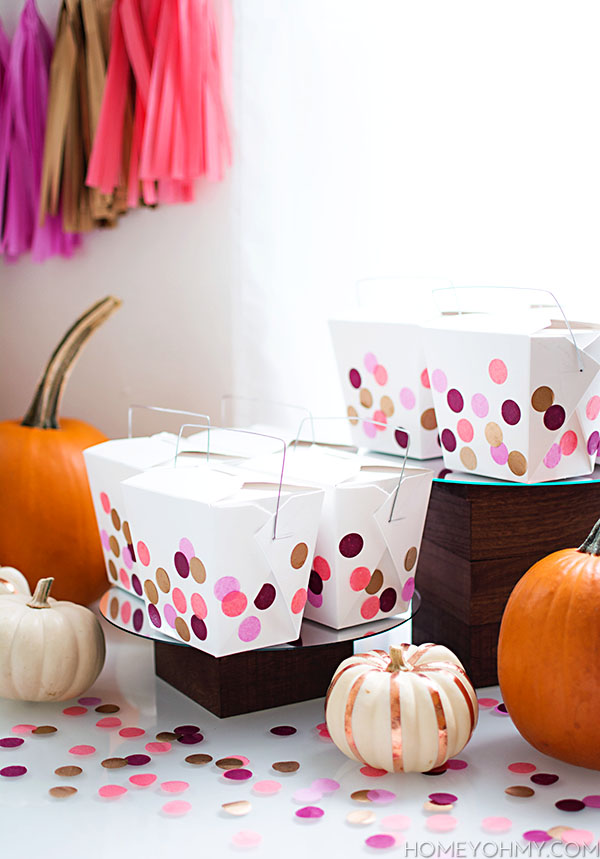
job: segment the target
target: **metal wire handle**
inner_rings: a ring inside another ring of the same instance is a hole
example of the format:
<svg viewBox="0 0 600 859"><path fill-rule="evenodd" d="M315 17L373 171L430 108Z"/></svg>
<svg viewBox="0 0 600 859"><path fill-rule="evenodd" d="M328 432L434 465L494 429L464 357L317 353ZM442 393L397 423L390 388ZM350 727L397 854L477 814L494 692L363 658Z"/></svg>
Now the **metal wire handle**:
<svg viewBox="0 0 600 859"><path fill-rule="evenodd" d="M368 423L388 429L388 424L384 423L380 421L352 416L338 416L327 417L319 416L314 418L311 414L310 418L306 418L300 423L294 444L294 452L297 450L303 425L307 420L311 420L312 433L313 439L312 444L320 444L323 446L331 446L324 442L315 442L314 421L332 421L334 420L343 421ZM394 497L388 522L397 521L392 519L400 487L403 480L410 446L410 432L404 427L398 425L393 428L395 432L399 430L405 433L407 438L407 443L405 452L403 457L400 477L394 493Z"/></svg>
<svg viewBox="0 0 600 859"><path fill-rule="evenodd" d="M310 418L311 412L307 408L293 404L278 401L255 397L249 397L227 394L221 397L221 422L225 422L225 407L227 402L232 402L236 401L264 405L274 406L303 412Z"/></svg>
<svg viewBox="0 0 600 859"><path fill-rule="evenodd" d="M132 438L132 425L133 409L140 409L156 412L189 416L203 418L207 421L207 425L210 425L210 417L204 414L187 411L178 410L162 407L138 404L131 404L128 408L128 438Z"/></svg>
<svg viewBox="0 0 600 859"><path fill-rule="evenodd" d="M174 468L177 464L177 458L180 452L180 445L183 431L187 428L201 428L207 430L207 463L210 463L210 433L211 429L216 429L227 432L238 433L276 440L283 445L282 465L280 477L273 532L273 540L277 540L277 528L285 466L287 449L287 445L284 439L274 436L249 430L227 427L217 427L209 425L189 423L181 425L178 435L175 452L174 461Z"/></svg>

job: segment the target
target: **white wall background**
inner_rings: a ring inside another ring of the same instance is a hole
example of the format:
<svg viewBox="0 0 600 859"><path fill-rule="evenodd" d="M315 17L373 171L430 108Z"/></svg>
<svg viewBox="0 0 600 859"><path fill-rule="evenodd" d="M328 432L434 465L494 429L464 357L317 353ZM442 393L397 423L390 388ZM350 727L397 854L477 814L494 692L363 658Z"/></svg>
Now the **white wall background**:
<svg viewBox="0 0 600 859"><path fill-rule="evenodd" d="M196 205L129 214L115 231L92 235L75 261L0 266L0 334L5 371L0 382L0 416L20 415L53 343L78 311L109 291L124 297L124 307L90 343L68 388L64 411L89 419L110 433L123 432L125 406L132 399L215 411L221 394L229 391L298 401L328 415L341 406L325 322L329 312L347 307L356 278L383 273L448 278L459 284L496 284L552 288L575 315L599 319L600 135L597 105L600 98L600 7L595 0L505 0L501 3L461 0L236 0L235 96L236 166L227 184L203 190ZM11 31L19 7L13 0L0 0L0 14ZM42 0L40 7L50 21L59 6L57 0Z"/></svg>

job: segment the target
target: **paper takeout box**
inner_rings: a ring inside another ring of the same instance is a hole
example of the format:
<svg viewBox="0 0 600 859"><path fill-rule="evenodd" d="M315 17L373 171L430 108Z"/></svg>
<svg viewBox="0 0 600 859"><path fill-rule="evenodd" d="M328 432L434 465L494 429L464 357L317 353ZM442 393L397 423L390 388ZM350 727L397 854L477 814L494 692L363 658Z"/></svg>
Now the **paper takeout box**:
<svg viewBox="0 0 600 859"><path fill-rule="evenodd" d="M402 477L402 462L393 465L383 464L376 458L326 446L300 444L287 454L286 473L291 480L321 487L325 493L314 559L309 581L305 617L338 629L377 620L405 610L414 592L414 578L434 472L425 468L405 468ZM272 457L253 460L249 465L274 476L278 462Z"/></svg>
<svg viewBox="0 0 600 859"><path fill-rule="evenodd" d="M593 470L600 436L600 325L572 322L572 335L563 320L557 321L539 313L527 313L509 317L483 314L460 314L435 321L425 331L427 361L446 468L522 483L536 483L589 474Z"/></svg>
<svg viewBox="0 0 600 859"><path fill-rule="evenodd" d="M205 463L192 468L167 467L152 469L122 482L122 491L137 543L138 566L149 618L159 631L218 657L295 640L299 635L323 497L322 490L270 482L240 467L213 466Z"/></svg>

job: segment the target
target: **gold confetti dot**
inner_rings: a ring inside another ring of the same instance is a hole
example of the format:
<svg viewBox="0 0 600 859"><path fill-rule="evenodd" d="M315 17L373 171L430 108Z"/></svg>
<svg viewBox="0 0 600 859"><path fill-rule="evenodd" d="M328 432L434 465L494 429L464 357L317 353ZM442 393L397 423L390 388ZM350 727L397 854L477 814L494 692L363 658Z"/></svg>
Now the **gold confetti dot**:
<svg viewBox="0 0 600 859"><path fill-rule="evenodd" d="M229 757L227 758L223 758L216 761L216 766L224 770L241 768L245 765L240 759L233 757Z"/></svg>
<svg viewBox="0 0 600 859"><path fill-rule="evenodd" d="M193 765L204 765L211 762L213 759L210 755L204 754L193 754L186 757L185 761Z"/></svg>
<svg viewBox="0 0 600 859"><path fill-rule="evenodd" d="M417 548L414 546L407 551L404 561L404 566L406 571L411 571L415 565L417 558L418 552Z"/></svg>
<svg viewBox="0 0 600 859"><path fill-rule="evenodd" d="M300 569L304 564L308 555L308 546L304 543L298 543L292 551L290 559L291 566L295 569Z"/></svg>
<svg viewBox="0 0 600 859"><path fill-rule="evenodd" d="M175 629L179 635L184 641L189 642L191 637L189 629L185 621L181 617L177 617L175 621Z"/></svg>
<svg viewBox="0 0 600 859"><path fill-rule="evenodd" d="M111 558L108 562L109 573L113 580L117 581L118 579L118 575L116 566L113 560Z"/></svg>
<svg viewBox="0 0 600 859"><path fill-rule="evenodd" d="M125 538L128 545L132 545L132 538L129 523L125 520L122 525L123 534Z"/></svg>
<svg viewBox="0 0 600 859"><path fill-rule="evenodd" d="M371 408L373 401L373 397L370 391L366 388L361 388L359 398L362 406L366 408Z"/></svg>
<svg viewBox="0 0 600 859"><path fill-rule="evenodd" d="M422 413L420 420L421 425L424 429L429 430L433 430L437 428L437 420L434 408L429 408Z"/></svg>
<svg viewBox="0 0 600 859"><path fill-rule="evenodd" d="M474 470L477 466L477 458L475 452L469 447L463 447L460 452L460 459L463 465L469 470Z"/></svg>
<svg viewBox="0 0 600 859"><path fill-rule="evenodd" d="M112 535L109 539L109 543L111 550L116 557L119 557L120 551L119 545L117 539Z"/></svg>
<svg viewBox="0 0 600 859"><path fill-rule="evenodd" d="M109 608L110 617L114 620L118 617L119 609L119 602L117 597L112 597Z"/></svg>
<svg viewBox="0 0 600 859"><path fill-rule="evenodd" d="M223 810L229 814L236 816L242 816L248 813L251 809L251 803L245 799L240 801L230 802L222 805Z"/></svg>
<svg viewBox="0 0 600 859"><path fill-rule="evenodd" d="M502 430L498 424L494 422L489 422L485 428L485 438L492 447L498 447L503 441L503 435Z"/></svg>
<svg viewBox="0 0 600 859"><path fill-rule="evenodd" d="M119 515L117 511L113 508L111 512L111 519L115 530L119 531L121 527L121 523Z"/></svg>
<svg viewBox="0 0 600 859"><path fill-rule="evenodd" d="M351 799L360 802L371 802L367 795L369 791L368 789L363 789L355 791L351 794Z"/></svg>
<svg viewBox="0 0 600 859"><path fill-rule="evenodd" d="M443 805L434 803L430 801L424 803L423 809L427 812L435 812L433 813L442 812L447 812L451 811L454 807L452 803Z"/></svg>
<svg viewBox="0 0 600 859"><path fill-rule="evenodd" d="M101 764L104 768L111 769L116 769L124 767L128 765L126 758L115 757L111 757L113 758L108 758L102 761Z"/></svg>
<svg viewBox="0 0 600 859"><path fill-rule="evenodd" d="M293 773L299 770L300 764L296 761L280 761L272 764L272 768L277 771L283 773Z"/></svg>
<svg viewBox="0 0 600 859"><path fill-rule="evenodd" d="M380 401L380 408L388 418L394 415L394 406L393 402L389 396L383 396Z"/></svg>
<svg viewBox="0 0 600 859"><path fill-rule="evenodd" d="M515 475L520 476L524 475L527 470L527 461L524 455L517 451L510 451L508 458L508 465L510 469Z"/></svg>
<svg viewBox="0 0 600 859"><path fill-rule="evenodd" d="M32 734L43 735L57 733L57 728L53 726L47 725L43 725L35 728L32 732Z"/></svg>
<svg viewBox="0 0 600 859"><path fill-rule="evenodd" d="M556 840L561 840L562 833L568 831L572 831L574 827L564 826L556 826L550 828L546 830L551 837Z"/></svg>
<svg viewBox="0 0 600 859"><path fill-rule="evenodd" d="M358 414L356 410L352 405L347 408L347 414L350 419L349 423L353 426L355 426L359 423L358 418Z"/></svg>
<svg viewBox="0 0 600 859"><path fill-rule="evenodd" d="M154 605L158 604L159 598L158 592L154 583L148 578L144 583L144 590L150 602Z"/></svg>
<svg viewBox="0 0 600 859"><path fill-rule="evenodd" d="M80 775L83 771L81 767L73 765L66 765L58 768L54 772L55 774L62 777L74 777Z"/></svg>
<svg viewBox="0 0 600 859"><path fill-rule="evenodd" d="M52 797L57 798L66 798L73 795L77 793L77 789L73 787L69 786L57 786L49 789L49 793Z"/></svg>
<svg viewBox="0 0 600 859"><path fill-rule="evenodd" d="M160 589L163 593L169 593L171 585L169 577L165 569L159 566L156 571L155 578L156 576L156 581Z"/></svg>
<svg viewBox="0 0 600 859"><path fill-rule="evenodd" d="M180 735L173 732L163 731L156 734L156 740L162 742L173 742L177 740Z"/></svg>
<svg viewBox="0 0 600 859"><path fill-rule="evenodd" d="M555 395L552 389L547 386L541 386L534 391L531 398L532 407L539 412L545 412L554 402Z"/></svg>
<svg viewBox="0 0 600 859"><path fill-rule="evenodd" d="M354 825L368 825L376 820L376 816L374 812L369 810L354 810L349 813L346 818L347 822Z"/></svg>
<svg viewBox="0 0 600 859"><path fill-rule="evenodd" d="M115 704L106 703L108 704L101 704L95 708L95 712L106 714L110 714L115 713L120 711L120 707Z"/></svg>
<svg viewBox="0 0 600 859"><path fill-rule="evenodd" d="M196 557L192 557L190 561L190 568L191 574L194 580L200 584L204 583L206 579L206 571L205 567L203 563L200 559Z"/></svg>
<svg viewBox="0 0 600 859"><path fill-rule="evenodd" d="M384 579L381 570L376 569L373 573L369 582L365 589L366 593L371 595L375 594L379 591L383 584Z"/></svg>
<svg viewBox="0 0 600 859"><path fill-rule="evenodd" d="M516 786L510 786L505 789L505 793L511 796L520 797L529 797L533 796L535 792L531 787L518 785Z"/></svg>

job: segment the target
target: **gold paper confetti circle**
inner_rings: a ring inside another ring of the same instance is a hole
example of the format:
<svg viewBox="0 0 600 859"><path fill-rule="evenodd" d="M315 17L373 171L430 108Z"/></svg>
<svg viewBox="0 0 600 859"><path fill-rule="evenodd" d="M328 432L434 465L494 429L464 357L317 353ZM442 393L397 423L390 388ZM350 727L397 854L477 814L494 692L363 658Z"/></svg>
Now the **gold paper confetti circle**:
<svg viewBox="0 0 600 859"><path fill-rule="evenodd" d="M56 786L49 789L48 793L55 798L66 798L73 795L77 793L77 788L70 786Z"/></svg>
<svg viewBox="0 0 600 859"><path fill-rule="evenodd" d="M112 579L113 578L116 582L118 579L118 574L116 566L111 558L108 562L109 573Z"/></svg>
<svg viewBox="0 0 600 859"><path fill-rule="evenodd" d="M356 426L358 423L358 414L356 410L352 405L347 408L347 414L350 419L349 423L353 426Z"/></svg>
<svg viewBox="0 0 600 859"><path fill-rule="evenodd" d="M154 605L158 604L159 599L158 590L157 592L156 585L148 578L144 583L144 590L149 601Z"/></svg>
<svg viewBox="0 0 600 859"><path fill-rule="evenodd" d="M534 391L531 398L531 402L533 409L539 412L545 412L554 402L554 392L549 386L541 386Z"/></svg>
<svg viewBox="0 0 600 859"><path fill-rule="evenodd" d="M383 584L384 579L381 570L377 569L373 572L370 580L365 589L366 593L372 595L377 593L381 588Z"/></svg>
<svg viewBox="0 0 600 859"><path fill-rule="evenodd" d="M441 805L428 801L425 802L423 807L424 811L437 813L438 812L448 812L452 810L454 806L453 804L447 804Z"/></svg>
<svg viewBox="0 0 600 859"><path fill-rule="evenodd" d="M371 802L368 796L369 790L367 789L362 789L353 792L350 798L355 801L362 802Z"/></svg>
<svg viewBox="0 0 600 859"><path fill-rule="evenodd" d="M276 771L283 773L293 773L298 771L300 767L299 762L295 761L280 761L272 764L272 768Z"/></svg>
<svg viewBox="0 0 600 859"><path fill-rule="evenodd" d="M354 825L366 825L370 824L376 820L376 816L374 812L370 810L354 810L349 813L346 818L347 822Z"/></svg>
<svg viewBox="0 0 600 859"><path fill-rule="evenodd" d="M112 535L109 539L110 548L114 555L118 558L120 554L120 550L119 545L117 539Z"/></svg>
<svg viewBox="0 0 600 859"><path fill-rule="evenodd" d="M183 641L189 642L191 637L189 629L186 623L182 617L177 617L175 621L175 629Z"/></svg>
<svg viewBox="0 0 600 859"><path fill-rule="evenodd" d="M127 521L124 521L122 525L123 534L125 538L128 545L132 545L133 542L129 524Z"/></svg>
<svg viewBox="0 0 600 859"><path fill-rule="evenodd" d="M116 757L111 757L113 758L108 758L102 761L101 764L104 768L111 769L116 769L124 767L128 765L128 761L124 758Z"/></svg>
<svg viewBox="0 0 600 859"><path fill-rule="evenodd" d="M485 438L492 447L498 447L503 441L503 435L502 430L498 424L494 422L489 422L485 428Z"/></svg>
<svg viewBox="0 0 600 859"><path fill-rule="evenodd" d="M163 593L169 593L171 585L169 577L165 569L159 566L156 571L155 578L156 576L156 581L160 589Z"/></svg>
<svg viewBox="0 0 600 859"><path fill-rule="evenodd" d="M111 512L111 517L112 523L115 529L115 530L119 531L121 527L121 523L119 515L116 509L113 508Z"/></svg>
<svg viewBox="0 0 600 859"><path fill-rule="evenodd" d="M434 408L429 408L422 413L420 420L421 425L424 429L429 430L433 430L437 428L437 420Z"/></svg>
<svg viewBox="0 0 600 859"><path fill-rule="evenodd" d="M216 761L216 766L224 770L243 768L244 764L239 758L231 757L223 758Z"/></svg>
<svg viewBox="0 0 600 859"><path fill-rule="evenodd" d="M469 470L474 470L477 466L477 458L475 452L469 447L463 447L460 452L460 459L463 465Z"/></svg>
<svg viewBox="0 0 600 859"><path fill-rule="evenodd" d="M95 708L95 712L107 714L115 713L120 711L120 707L115 704L108 703L100 705Z"/></svg>
<svg viewBox="0 0 600 859"><path fill-rule="evenodd" d="M194 765L204 765L210 763L213 759L210 755L206 754L193 754L186 757L185 760L188 763Z"/></svg>
<svg viewBox="0 0 600 859"><path fill-rule="evenodd" d="M383 396L380 401L380 408L388 418L394 415L394 406L393 402L389 396Z"/></svg>
<svg viewBox="0 0 600 859"><path fill-rule="evenodd" d="M205 567L203 563L200 559L196 557L192 557L190 561L190 568L191 574L193 578L197 583L201 584L205 582L206 578L206 571Z"/></svg>
<svg viewBox="0 0 600 859"><path fill-rule="evenodd" d="M517 785L515 786L510 786L505 789L505 793L511 796L520 797L530 797L534 795L535 791L531 788L527 786Z"/></svg>
<svg viewBox="0 0 600 859"><path fill-rule="evenodd" d="M521 453L517 451L510 451L508 458L508 465L510 469L515 475L520 476L524 475L527 470L527 461L525 456Z"/></svg>
<svg viewBox="0 0 600 859"><path fill-rule="evenodd" d="M33 734L40 735L52 734L57 732L57 728L55 726L45 725L36 727L31 733Z"/></svg>
<svg viewBox="0 0 600 859"><path fill-rule="evenodd" d="M308 546L302 542L296 545L292 551L290 558L291 566L295 569L300 569L304 564L308 555Z"/></svg>
<svg viewBox="0 0 600 859"><path fill-rule="evenodd" d="M162 742L172 742L176 741L180 735L173 732L163 731L156 734L156 740Z"/></svg>
<svg viewBox="0 0 600 859"><path fill-rule="evenodd" d="M417 559L418 551L414 545L413 547L409 548L405 556L404 562L404 566L406 571L411 571L415 565Z"/></svg>
<svg viewBox="0 0 600 859"><path fill-rule="evenodd" d="M63 777L74 777L80 775L83 771L81 767L73 765L68 765L59 767L53 772L57 775Z"/></svg>
<svg viewBox="0 0 600 859"><path fill-rule="evenodd" d="M568 831L572 831L573 827L559 825L559 826L552 827L546 830L551 837L556 840L561 840L562 833Z"/></svg>
<svg viewBox="0 0 600 859"><path fill-rule="evenodd" d="M236 816L243 816L250 812L252 807L250 802L246 800L239 800L241 801L230 802L222 805L223 810L229 814Z"/></svg>
<svg viewBox="0 0 600 859"><path fill-rule="evenodd" d="M113 597L110 602L109 611L111 617L114 621L118 617L119 609L119 602L117 597Z"/></svg>
<svg viewBox="0 0 600 859"><path fill-rule="evenodd" d="M373 401L373 397L370 391L366 388L361 388L359 398L362 406L366 408L371 408Z"/></svg>

